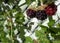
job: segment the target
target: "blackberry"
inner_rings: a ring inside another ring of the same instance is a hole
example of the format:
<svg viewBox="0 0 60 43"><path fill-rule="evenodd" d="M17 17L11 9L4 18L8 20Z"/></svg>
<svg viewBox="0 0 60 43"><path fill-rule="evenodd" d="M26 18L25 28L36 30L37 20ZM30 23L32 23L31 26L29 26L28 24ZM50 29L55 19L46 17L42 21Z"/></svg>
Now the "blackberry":
<svg viewBox="0 0 60 43"><path fill-rule="evenodd" d="M57 10L57 6L53 3L52 3L48 5L45 9L47 15L51 16L55 14Z"/></svg>
<svg viewBox="0 0 60 43"><path fill-rule="evenodd" d="M36 16L36 11L31 9L28 9L26 12L27 16L30 16L28 17L32 18Z"/></svg>
<svg viewBox="0 0 60 43"><path fill-rule="evenodd" d="M37 19L41 20L45 20L47 17L47 15L44 10L38 10L36 13L36 15Z"/></svg>

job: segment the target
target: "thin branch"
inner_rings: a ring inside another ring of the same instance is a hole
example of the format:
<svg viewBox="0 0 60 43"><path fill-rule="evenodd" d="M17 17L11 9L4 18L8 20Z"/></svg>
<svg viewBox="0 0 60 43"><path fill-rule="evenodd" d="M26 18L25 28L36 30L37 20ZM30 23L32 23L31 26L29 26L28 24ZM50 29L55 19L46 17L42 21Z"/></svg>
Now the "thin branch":
<svg viewBox="0 0 60 43"><path fill-rule="evenodd" d="M43 5L43 0L40 0L41 4L42 7Z"/></svg>
<svg viewBox="0 0 60 43"><path fill-rule="evenodd" d="M14 43L12 31L13 27L12 29L12 21L11 23L11 37L12 43Z"/></svg>

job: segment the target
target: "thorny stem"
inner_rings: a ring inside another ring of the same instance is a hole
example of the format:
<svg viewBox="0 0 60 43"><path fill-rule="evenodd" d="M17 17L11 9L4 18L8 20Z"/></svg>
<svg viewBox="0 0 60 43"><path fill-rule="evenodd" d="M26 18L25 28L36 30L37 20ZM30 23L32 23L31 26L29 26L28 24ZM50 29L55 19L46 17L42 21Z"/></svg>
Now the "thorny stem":
<svg viewBox="0 0 60 43"><path fill-rule="evenodd" d="M12 29L13 25L12 27L13 22L11 16L10 18L10 14L11 13L7 12L9 19L7 19L11 24L10 30L11 28L10 32L11 31L10 35L11 34L10 38L11 36L10 40L11 38L12 43L14 43L12 31L13 27Z"/></svg>
<svg viewBox="0 0 60 43"><path fill-rule="evenodd" d="M14 43L12 31L12 20L11 22L11 37L12 43Z"/></svg>

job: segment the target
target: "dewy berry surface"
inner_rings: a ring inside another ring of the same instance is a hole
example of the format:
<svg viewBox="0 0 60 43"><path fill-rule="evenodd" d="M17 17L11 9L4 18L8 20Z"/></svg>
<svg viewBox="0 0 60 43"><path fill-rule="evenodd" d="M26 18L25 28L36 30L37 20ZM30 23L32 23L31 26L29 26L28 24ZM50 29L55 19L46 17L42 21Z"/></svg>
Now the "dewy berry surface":
<svg viewBox="0 0 60 43"><path fill-rule="evenodd" d="M57 6L53 3L52 3L48 5L45 9L47 15L51 16L55 14L57 10Z"/></svg>
<svg viewBox="0 0 60 43"><path fill-rule="evenodd" d="M47 15L44 10L38 10L36 13L36 15L37 19L41 20L45 20L47 17Z"/></svg>
<svg viewBox="0 0 60 43"><path fill-rule="evenodd" d="M36 16L36 11L31 9L28 9L26 12L27 16L30 16L28 17L32 18Z"/></svg>

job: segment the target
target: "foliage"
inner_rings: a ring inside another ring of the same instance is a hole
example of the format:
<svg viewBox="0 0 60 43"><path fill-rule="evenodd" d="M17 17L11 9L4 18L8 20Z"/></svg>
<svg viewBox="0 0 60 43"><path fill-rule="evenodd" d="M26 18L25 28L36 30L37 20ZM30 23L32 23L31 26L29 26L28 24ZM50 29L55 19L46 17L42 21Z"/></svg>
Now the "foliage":
<svg viewBox="0 0 60 43"><path fill-rule="evenodd" d="M34 43L34 41L33 41L34 39L31 38L31 37L28 36L28 37L23 36L25 35L25 32L24 29L31 30L31 25L35 23L30 23L30 26L29 27L27 25L23 23L25 22L25 17L24 14L23 14L24 12L23 13L20 7L24 5L27 4L27 6L26 9L24 11L29 7L29 5L36 0L25 0L26 2L20 5L20 6L18 6L19 3L21 0L0 0L0 41L1 43L19 43L19 41L17 40L17 36L19 36L19 38L21 38L22 41L22 43ZM58 23L55 25L56 21L52 19L52 17L48 17L49 18L49 21L48 24L47 23L48 27L45 26L41 24L38 25L39 27L41 27L41 30L36 30L36 31L34 31L37 38L38 37L37 41L38 41L38 43L60 43L60 23ZM43 0L44 3L48 3L52 1L52 2L56 0L53 0L53 1L52 0L49 0L49 2L48 2L48 0L45 1L45 0ZM53 37L54 38L54 40L50 40L51 37ZM14 32L17 29L18 31L16 34ZM40 0L37 1L39 2L38 5L40 4ZM49 37L49 34L51 34L51 37ZM55 25L56 27L53 26ZM14 21L13 19L15 19ZM60 18L59 19L60 19ZM58 21L57 21L58 22ZM27 23L28 24L28 23Z"/></svg>

